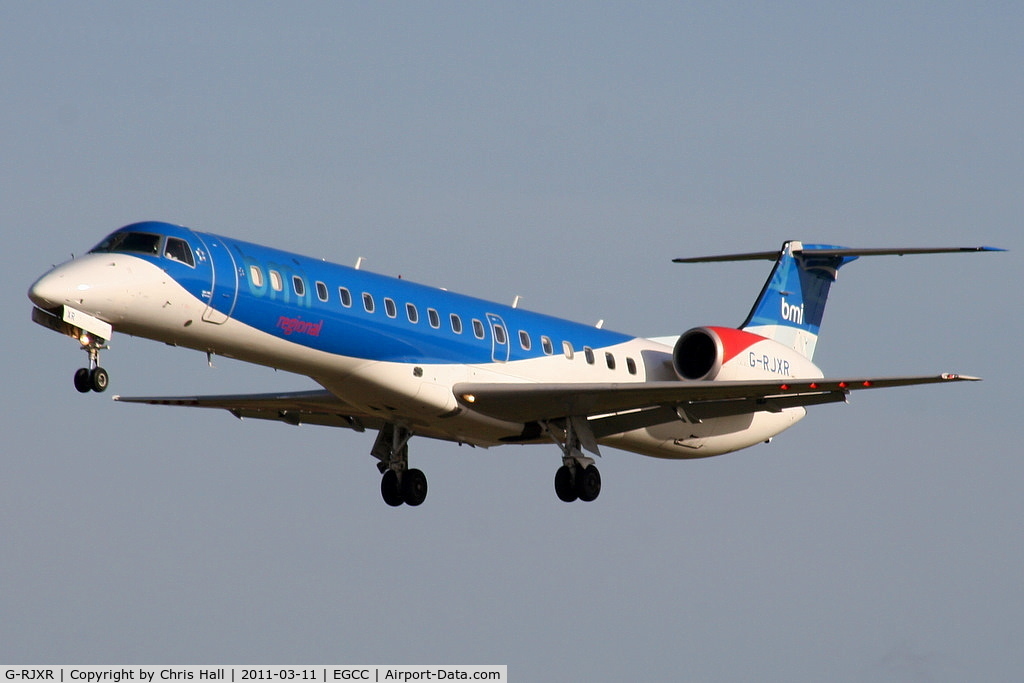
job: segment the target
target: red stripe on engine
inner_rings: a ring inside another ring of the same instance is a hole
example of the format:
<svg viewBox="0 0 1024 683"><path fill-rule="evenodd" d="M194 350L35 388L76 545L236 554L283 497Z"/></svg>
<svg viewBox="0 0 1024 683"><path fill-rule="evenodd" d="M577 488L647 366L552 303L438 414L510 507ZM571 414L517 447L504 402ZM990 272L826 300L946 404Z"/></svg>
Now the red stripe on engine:
<svg viewBox="0 0 1024 683"><path fill-rule="evenodd" d="M722 362L724 364L751 346L767 338L746 331L733 328L715 327L710 327L706 329L713 330L719 337L723 345L724 352Z"/></svg>

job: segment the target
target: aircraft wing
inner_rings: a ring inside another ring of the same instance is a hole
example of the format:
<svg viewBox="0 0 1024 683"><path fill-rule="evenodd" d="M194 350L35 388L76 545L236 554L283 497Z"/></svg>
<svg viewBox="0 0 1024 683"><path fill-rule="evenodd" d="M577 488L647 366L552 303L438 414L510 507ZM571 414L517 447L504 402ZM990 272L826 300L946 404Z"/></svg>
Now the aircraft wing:
<svg viewBox="0 0 1024 683"><path fill-rule="evenodd" d="M980 378L953 374L933 376L877 377L779 381L666 381L641 383L563 384L493 383L459 383L454 388L456 398L464 406L494 418L518 422L540 421L571 417L590 417L598 437L683 417L696 423L703 419L760 411L777 411L787 408L845 401L848 393L854 390L961 381L975 381Z"/></svg>
<svg viewBox="0 0 1024 683"><path fill-rule="evenodd" d="M597 438L683 418L690 422L760 411L778 411L788 408L844 401L851 390L961 381L975 381L980 378L953 374L922 376L775 381L670 381L639 383L552 384L532 383L459 383L452 388L456 398L464 406L485 415L506 421L527 423L568 418L587 418L593 433ZM308 424L349 428L356 431L377 430L385 425L381 418L358 411L325 389L298 392L166 397L113 397L118 402L223 409L237 417L280 421L291 425ZM419 434L448 440L452 437L427 429Z"/></svg>
<svg viewBox="0 0 1024 683"><path fill-rule="evenodd" d="M163 397L128 397L114 396L115 401L145 404L224 409L239 418L249 418L275 420L294 425L309 424L350 428L360 432L369 429L378 430L384 423L380 419L357 411L325 389L308 391L280 393Z"/></svg>

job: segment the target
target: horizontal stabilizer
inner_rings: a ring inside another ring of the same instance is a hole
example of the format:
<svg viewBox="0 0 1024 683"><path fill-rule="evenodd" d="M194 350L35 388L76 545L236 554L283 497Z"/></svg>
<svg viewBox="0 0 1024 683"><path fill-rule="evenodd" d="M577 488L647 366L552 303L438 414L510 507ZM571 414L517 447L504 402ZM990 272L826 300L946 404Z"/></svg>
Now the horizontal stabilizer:
<svg viewBox="0 0 1024 683"><path fill-rule="evenodd" d="M812 255L826 257L845 257L928 254L971 252L992 252L1007 251L1004 249L988 246L968 247L910 248L870 248L866 249L850 248L809 247L792 250L793 256ZM681 263L696 263L762 260L776 261L782 253L781 250L730 254L701 257L675 258L672 262Z"/></svg>

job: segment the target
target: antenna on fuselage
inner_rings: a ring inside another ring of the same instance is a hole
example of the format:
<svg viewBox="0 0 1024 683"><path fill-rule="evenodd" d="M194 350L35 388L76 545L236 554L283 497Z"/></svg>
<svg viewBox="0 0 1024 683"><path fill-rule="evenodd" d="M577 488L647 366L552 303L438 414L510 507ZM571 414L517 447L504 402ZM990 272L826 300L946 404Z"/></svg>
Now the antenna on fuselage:
<svg viewBox="0 0 1024 683"><path fill-rule="evenodd" d="M357 260L355 266L354 265L355 270L360 270L365 260L364 257L360 256Z"/></svg>

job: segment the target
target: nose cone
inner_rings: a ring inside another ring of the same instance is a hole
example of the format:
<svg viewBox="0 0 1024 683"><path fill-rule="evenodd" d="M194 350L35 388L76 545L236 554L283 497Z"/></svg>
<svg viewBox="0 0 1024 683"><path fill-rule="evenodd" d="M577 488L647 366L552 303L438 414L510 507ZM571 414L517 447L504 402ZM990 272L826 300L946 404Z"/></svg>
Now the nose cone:
<svg viewBox="0 0 1024 683"><path fill-rule="evenodd" d="M58 266L41 277L29 288L28 296L39 308L52 309L67 306L110 323L121 321L128 306L134 301L147 298L141 294L147 287L160 281L165 272L155 266L133 256L121 254L102 254L90 253Z"/></svg>
<svg viewBox="0 0 1024 683"><path fill-rule="evenodd" d="M106 255L87 254L57 266L39 278L29 289L28 296L40 308L51 309L66 305L85 311L92 307L99 311L99 307L109 305L114 294L124 291L126 282L131 276L131 266L116 267L116 256Z"/></svg>
<svg viewBox="0 0 1024 683"><path fill-rule="evenodd" d="M40 308L49 309L58 307L66 303L70 297L67 279L64 266L58 266L42 276L31 286L28 292L28 296L33 303Z"/></svg>

